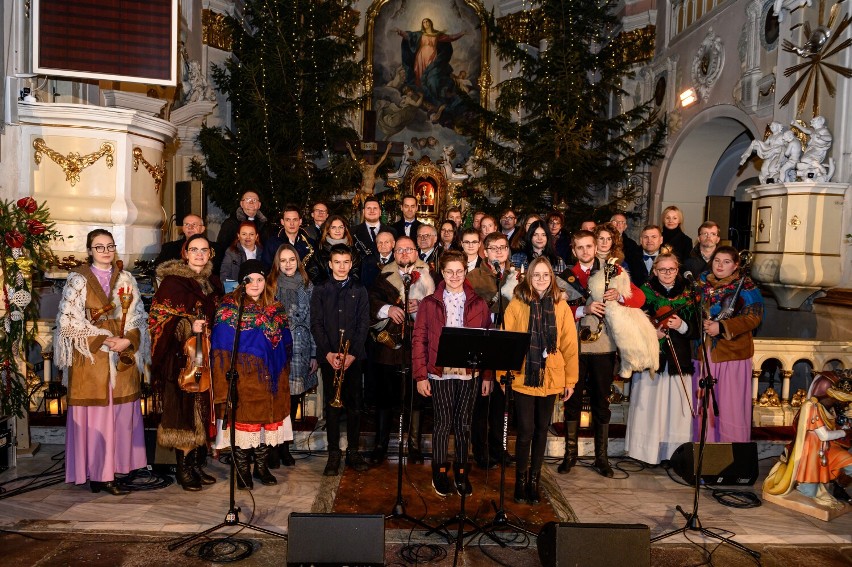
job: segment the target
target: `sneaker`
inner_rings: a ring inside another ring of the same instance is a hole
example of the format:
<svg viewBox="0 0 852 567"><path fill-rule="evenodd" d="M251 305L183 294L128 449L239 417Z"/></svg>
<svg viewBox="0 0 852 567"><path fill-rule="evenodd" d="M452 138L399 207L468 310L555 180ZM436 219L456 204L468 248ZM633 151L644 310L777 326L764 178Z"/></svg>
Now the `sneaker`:
<svg viewBox="0 0 852 567"><path fill-rule="evenodd" d="M453 488L448 476L449 464L447 463L432 463L432 485L438 495L442 497L448 496L453 490Z"/></svg>

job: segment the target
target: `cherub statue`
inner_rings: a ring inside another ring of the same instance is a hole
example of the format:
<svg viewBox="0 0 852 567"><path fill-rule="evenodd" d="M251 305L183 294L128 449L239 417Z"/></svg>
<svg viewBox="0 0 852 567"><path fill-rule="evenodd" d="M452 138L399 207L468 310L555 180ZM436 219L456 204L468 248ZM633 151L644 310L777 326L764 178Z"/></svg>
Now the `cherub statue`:
<svg viewBox="0 0 852 567"><path fill-rule="evenodd" d="M805 400L806 396L806 391L803 389L798 389L794 394L791 399L790 403L791 407L797 408L801 407Z"/></svg>
<svg viewBox="0 0 852 567"><path fill-rule="evenodd" d="M416 162L414 158L414 150L409 144L404 144L403 155L400 160L399 166L397 171L388 174L387 179L403 179L405 176L410 166Z"/></svg>
<svg viewBox="0 0 852 567"><path fill-rule="evenodd" d="M760 171L759 179L762 184L766 184L769 177L778 180L781 164L786 146L782 138L784 129L783 125L778 122L772 122L769 127L771 134L763 141L753 140L747 149L741 156L740 165L744 164L754 151L763 161Z"/></svg>
<svg viewBox="0 0 852 567"><path fill-rule="evenodd" d="M374 192L376 177L376 172L381 165L385 160L391 149L391 143L387 144L385 151L377 163L373 164L368 163L364 158L358 159L352 150L351 146L347 141L346 146L352 158L356 163L361 171L362 177L359 193L362 197L371 196Z"/></svg>
<svg viewBox="0 0 852 567"><path fill-rule="evenodd" d="M834 172L834 161L830 157L827 168L823 163L832 144L832 134L825 125L825 118L821 116L816 116L811 119L809 128L799 121L791 124L809 136L805 150L796 166L797 174L800 179L826 182L830 180Z"/></svg>
<svg viewBox="0 0 852 567"><path fill-rule="evenodd" d="M852 455L847 435L852 412L847 406L852 399L852 371L843 371L842 373L826 372L818 374L809 388L808 395L797 416L797 434L794 442L786 447L778 462L773 467L764 482L763 489L766 494L789 496L794 489L814 500L815 504L839 510L845 506L831 495L825 485L835 480L842 472L848 475L852 474Z"/></svg>
<svg viewBox="0 0 852 567"><path fill-rule="evenodd" d="M759 400L757 404L761 407L780 407L781 403L778 395L774 388L770 387L764 391Z"/></svg>

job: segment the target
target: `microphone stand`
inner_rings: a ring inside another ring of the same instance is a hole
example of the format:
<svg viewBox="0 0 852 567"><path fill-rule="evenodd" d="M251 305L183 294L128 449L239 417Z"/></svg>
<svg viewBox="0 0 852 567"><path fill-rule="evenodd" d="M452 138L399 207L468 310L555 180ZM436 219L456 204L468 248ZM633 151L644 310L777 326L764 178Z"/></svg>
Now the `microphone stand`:
<svg viewBox="0 0 852 567"><path fill-rule="evenodd" d="M686 519L686 526L655 537L650 540L652 544L678 534L684 534L688 531L698 532L707 537L713 538L730 545L746 553L759 562L761 554L748 548L732 539L718 534L702 526L698 512L700 496L701 477L707 432L708 413L711 397L714 415L718 418L719 412L714 392L714 385L717 381L712 375L709 363L709 354L707 346L707 334L702 325L701 338L701 345L703 356L704 377L699 382L699 386L704 392L702 399L700 439L697 463L695 470L695 474L693 498L693 508L691 513L687 513L679 504L675 509Z"/></svg>
<svg viewBox="0 0 852 567"><path fill-rule="evenodd" d="M226 375L229 386L226 407L227 418L230 429L229 437L231 454L230 475L229 508L225 516L224 521L208 529L180 540L168 546L168 550L172 551L188 543L228 526L238 526L286 540L288 536L271 530L240 521L239 514L241 510L236 504L235 499L236 473L236 465L233 457L235 450L235 433L236 411L238 403L237 384L239 377L236 367L236 362L241 330L241 321L244 309L245 287L243 284L240 289L235 331L232 347L230 365ZM229 534L225 539L234 534Z"/></svg>
<svg viewBox="0 0 852 567"><path fill-rule="evenodd" d="M403 463L404 459L403 442L404 416L406 407L405 400L406 380L410 389L409 419L413 408L414 386L411 382L409 361L411 357L411 326L409 322L408 305L411 281L403 279L404 286L403 303L404 311L403 360L402 366L399 371L402 377L403 383L401 390L401 405L398 426L398 453L397 476L397 487L396 500L391 512L385 516L385 520L403 520L427 530L427 534L439 533L447 539L447 543L452 543L452 538L446 529L434 527L417 518L407 514L405 501L402 496L403 478Z"/></svg>

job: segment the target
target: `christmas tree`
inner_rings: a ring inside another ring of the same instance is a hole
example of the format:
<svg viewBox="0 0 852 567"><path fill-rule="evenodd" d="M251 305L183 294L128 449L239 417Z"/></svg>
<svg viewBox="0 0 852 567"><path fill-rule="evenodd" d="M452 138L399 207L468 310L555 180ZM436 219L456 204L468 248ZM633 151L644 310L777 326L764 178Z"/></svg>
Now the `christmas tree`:
<svg viewBox="0 0 852 567"><path fill-rule="evenodd" d="M613 15L614 2L579 0L540 0L532 4L536 7L499 22L491 18L489 35L509 77L498 85L498 94L493 109L479 108L481 122L474 134L478 160L487 172L477 182L478 188L486 188L499 198L499 206L512 206L524 211L541 211L556 205L566 206L571 222L590 217L596 208L598 220L608 215L606 200L633 198L623 192L629 176L661 157L666 124L655 115L649 101L622 112L619 106L623 78L631 75L630 50L649 51L653 46L627 44L614 35L619 23Z"/></svg>
<svg viewBox="0 0 852 567"><path fill-rule="evenodd" d="M357 172L350 161L341 159L332 144L338 141L358 139L350 123L352 116L359 110L361 101L357 94L363 75L362 65L353 56L360 49L361 39L355 33L358 17L349 0L246 0L244 21L231 20L233 39L233 55L223 68L214 68L213 77L217 89L228 97L231 104L232 128L204 127L198 137L204 160L192 163L190 175L203 181L212 201L225 211L236 209L241 191L252 190L258 193L266 211L279 211L284 203L305 204L350 190L357 185Z"/></svg>

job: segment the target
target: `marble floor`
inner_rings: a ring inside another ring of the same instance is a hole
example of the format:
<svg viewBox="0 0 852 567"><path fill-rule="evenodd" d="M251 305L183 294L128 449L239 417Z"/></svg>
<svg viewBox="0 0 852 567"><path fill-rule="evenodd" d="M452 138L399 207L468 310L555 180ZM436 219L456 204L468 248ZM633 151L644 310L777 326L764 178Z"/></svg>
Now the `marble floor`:
<svg viewBox="0 0 852 567"><path fill-rule="evenodd" d="M186 492L173 485L161 490L136 492L120 497L91 493L86 486L73 486L61 483L0 501L0 530L34 533L98 534L117 532L170 538L177 534L203 530L222 521L228 505L227 466L214 461L207 469L221 481L199 492ZM661 467L645 468L633 461L614 457L615 479L604 479L587 466L591 462L583 459L570 475L556 475L554 463L547 464L545 490L560 492L554 499L564 503L556 509L564 521L573 520L586 523L647 524L653 537L681 527L686 522L675 509L676 505L692 510L693 489L673 481ZM836 564L852 565L852 513L826 523L768 503L752 509L740 509L723 506L714 499L709 488L700 492L699 514L705 528L718 530L746 546L789 545L812 545L838 549L848 561ZM297 455L297 466L273 471L280 482L271 488L257 485L253 492L237 491L237 503L242 509L241 520L277 531L286 532L290 512L326 512L336 485L334 478L322 477L325 454ZM20 476L35 474L57 465L54 460L64 449L59 445L44 445L33 458L18 460L18 467L0 474L0 482L6 490L21 484L5 482ZM701 535L691 532L664 540L663 545L703 542ZM387 533L388 544L405 542L410 535L408 530L394 530ZM775 459L768 457L761 460L761 479ZM759 482L751 489L759 494Z"/></svg>

